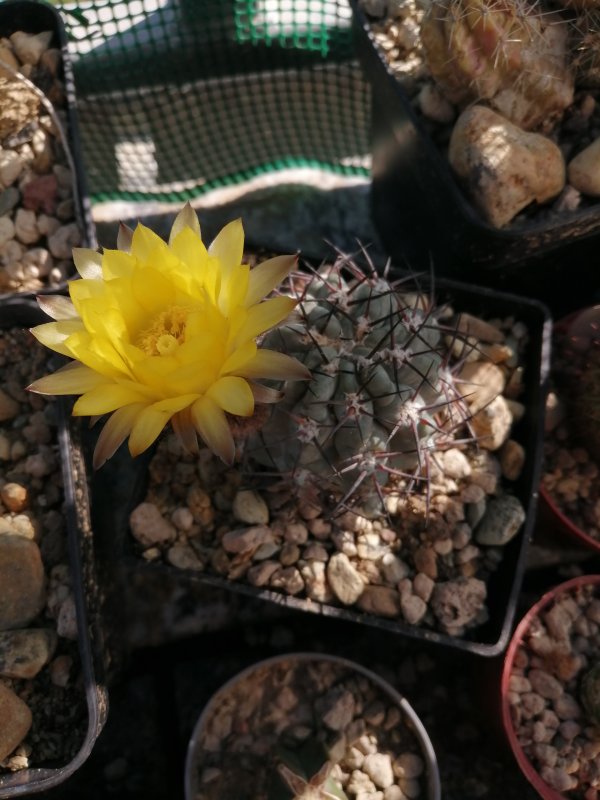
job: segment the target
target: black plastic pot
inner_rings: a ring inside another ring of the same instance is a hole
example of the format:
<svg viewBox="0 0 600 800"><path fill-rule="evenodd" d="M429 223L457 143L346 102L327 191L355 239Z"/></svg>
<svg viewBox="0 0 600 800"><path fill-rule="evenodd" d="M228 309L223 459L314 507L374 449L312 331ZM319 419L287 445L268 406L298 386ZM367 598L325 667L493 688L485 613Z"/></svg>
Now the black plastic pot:
<svg viewBox="0 0 600 800"><path fill-rule="evenodd" d="M53 31L53 37L50 46L61 50L61 78L64 84L66 121L66 132L70 154L73 162L71 166L74 172L72 189L76 222L81 233L81 246L94 248L97 246L94 225L91 212L91 206L85 180L76 105L75 85L66 32L60 13L51 5L35 0L4 0L0 5L0 37L7 37L16 31L22 31L34 34L44 31ZM14 294L20 297L31 297L38 294L54 293L65 289L66 282L52 288L43 288L34 292L21 292L0 294L0 298Z"/></svg>
<svg viewBox="0 0 600 800"><path fill-rule="evenodd" d="M590 265L594 262L600 228L600 205L565 214L553 221L525 223L502 229L495 228L485 222L463 193L444 155L435 144L412 105L409 98L389 68L375 40L369 23L357 0L350 0L354 14L353 23L356 49L372 91L372 182L371 205L373 221L386 251L400 264L403 260L414 270L435 268L436 273L534 297L547 303L557 317L590 301L598 291L598 284Z"/></svg>
<svg viewBox="0 0 600 800"><path fill-rule="evenodd" d="M67 416L63 403L59 403L58 437L62 470L69 561L72 587L75 601L78 633L79 668L83 685L87 715L87 727L79 750L71 762L36 765L11 774L0 774L0 799L20 797L54 788L71 776L87 759L105 723L108 709L108 697L104 681L104 648L100 613L101 597L97 579L85 466L72 447ZM32 300L15 299L0 301L0 329L29 327L49 320Z"/></svg>
<svg viewBox="0 0 600 800"><path fill-rule="evenodd" d="M441 800L440 778L435 751L424 725L407 699L402 695L389 683L372 671L357 663L337 656L315 653L291 653L273 657L248 667L232 678L215 693L202 712L195 726L188 746L185 770L185 800L193 800L200 796L199 767L203 760L203 741L213 726L214 720L225 706L232 704L231 693L243 686L246 681L250 682L254 674L281 667L288 663L300 666L324 662L345 671L350 674L354 673L370 682L402 712L403 718L402 724L409 728L420 746L420 753L425 765L425 800ZM250 735L258 736L261 732L250 730Z"/></svg>
<svg viewBox="0 0 600 800"><path fill-rule="evenodd" d="M526 522L516 537L505 547L503 560L488 584L489 622L461 639L394 620L285 595L272 590L258 588L215 575L183 570L171 566L146 563L134 555L134 544L128 526L129 514L144 498L151 452L132 460L125 445L91 478L93 527L103 561L110 562L116 573L111 585L120 580L131 586L131 571L137 576L162 574L184 584L199 583L220 589L229 589L247 596L271 601L281 608L308 612L369 625L387 631L485 656L493 656L501 652L508 642L525 565L526 550L533 528L541 469L543 418L552 324L545 307L536 302L486 289L471 288L457 282L445 281L436 283L435 294L439 302L449 300L454 309L492 318L512 315L527 325L530 341L524 361L526 391L520 399L527 410L512 434L525 448L526 460L521 477L514 483L514 491L528 513ZM85 450L90 453L94 443L89 439Z"/></svg>

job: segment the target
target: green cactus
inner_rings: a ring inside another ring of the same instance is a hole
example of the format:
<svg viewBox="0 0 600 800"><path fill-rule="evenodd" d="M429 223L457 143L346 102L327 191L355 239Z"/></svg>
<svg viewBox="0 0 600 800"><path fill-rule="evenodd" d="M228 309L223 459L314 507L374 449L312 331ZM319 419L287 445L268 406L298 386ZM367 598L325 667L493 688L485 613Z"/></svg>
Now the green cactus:
<svg viewBox="0 0 600 800"><path fill-rule="evenodd" d="M574 99L574 75L568 62L567 45L567 30L562 17L552 13L541 13L524 0L433 0L422 22L421 37L426 61L433 78L451 102L463 106L475 101L487 100L494 108L514 123L526 130L550 130Z"/></svg>
<svg viewBox="0 0 600 800"><path fill-rule="evenodd" d="M469 416L447 362L447 348L438 318L439 312L424 295L409 295L374 273L369 276L341 257L333 266L311 275L296 276L293 290L300 299L295 318L286 326L268 335L264 345L293 355L313 371L313 380L307 384L288 383L283 387L284 399L273 408L270 418L248 442L247 453L251 459L281 474L293 474L297 483L314 485L346 493L342 503L350 496L364 498L378 496L392 475L413 479L425 472L430 453L449 439L453 430Z"/></svg>
<svg viewBox="0 0 600 800"><path fill-rule="evenodd" d="M594 725L600 727L600 664L595 664L582 676L579 693L579 698L589 720Z"/></svg>

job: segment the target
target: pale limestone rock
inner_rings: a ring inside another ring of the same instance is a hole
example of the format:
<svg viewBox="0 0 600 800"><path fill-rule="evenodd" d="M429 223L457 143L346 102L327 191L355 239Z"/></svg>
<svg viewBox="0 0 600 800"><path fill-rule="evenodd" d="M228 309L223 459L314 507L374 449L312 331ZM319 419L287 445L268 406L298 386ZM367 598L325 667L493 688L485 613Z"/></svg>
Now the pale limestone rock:
<svg viewBox="0 0 600 800"><path fill-rule="evenodd" d="M474 415L502 393L505 385L505 379L503 371L497 365L487 362L465 363L458 374L458 388L468 404L471 411Z"/></svg>
<svg viewBox="0 0 600 800"><path fill-rule="evenodd" d="M246 553L254 551L260 546L268 542L272 542L274 538L272 530L268 527L263 525L248 528L236 529L232 531L228 531L223 537L222 542L222 546L227 553Z"/></svg>
<svg viewBox="0 0 600 800"><path fill-rule="evenodd" d="M52 31L46 31L36 34L31 34L20 31L17 31L9 37L16 56L22 64L27 64L36 65L39 61L42 55L48 48L53 36Z"/></svg>
<svg viewBox="0 0 600 800"><path fill-rule="evenodd" d="M340 602L346 605L350 605L356 602L364 590L365 585L359 573L352 564L347 556L343 553L336 553L331 558L327 566L327 577L332 590Z"/></svg>
<svg viewBox="0 0 600 800"><path fill-rule="evenodd" d="M55 232L48 236L48 246L50 251L55 258L62 259L70 259L73 247L79 246L81 241L81 235L76 222L59 227Z"/></svg>
<svg viewBox="0 0 600 800"><path fill-rule="evenodd" d="M15 234L15 229L14 224L10 218L6 216L0 217L0 246L4 247L11 241L12 241Z"/></svg>
<svg viewBox="0 0 600 800"><path fill-rule="evenodd" d="M251 490L241 490L236 493L233 503L232 509L235 519L242 522L253 525L267 525L269 521L269 510L265 500L261 497L259 493Z"/></svg>
<svg viewBox="0 0 600 800"><path fill-rule="evenodd" d="M365 612L381 616L394 618L400 616L401 612L400 599L400 594L395 590L384 586L372 585L368 585L364 590L357 602L360 609Z"/></svg>
<svg viewBox="0 0 600 800"><path fill-rule="evenodd" d="M24 159L19 153L13 150L4 150L0 149L0 186L6 188L12 185L20 175L24 166Z"/></svg>
<svg viewBox="0 0 600 800"><path fill-rule="evenodd" d="M486 220L496 227L501 228L510 222L520 211L533 202L543 203L558 195L565 185L565 165L561 151L553 141L539 134L524 131L487 107L475 105L467 108L459 118L452 133L449 148L449 159L452 167L464 184L469 195Z"/></svg>
<svg viewBox="0 0 600 800"><path fill-rule="evenodd" d="M146 547L160 544L169 543L175 540L176 536L176 529L171 523L163 518L157 506L148 502L144 502L137 506L132 512L130 516L130 525L132 534L136 540Z"/></svg>
<svg viewBox="0 0 600 800"><path fill-rule="evenodd" d="M2 111L0 118L0 141L19 132L29 123L37 119L40 102L39 97L30 89L20 82L0 77L0 107Z"/></svg>
<svg viewBox="0 0 600 800"><path fill-rule="evenodd" d="M478 446L490 451L496 451L506 442L511 430L513 419L504 396L499 395L473 416L470 422L473 432L477 438Z"/></svg>
<svg viewBox="0 0 600 800"><path fill-rule="evenodd" d="M455 117L455 112L454 108L435 84L430 83L426 83L418 94L417 101L424 116L434 121L445 124L452 122Z"/></svg>
<svg viewBox="0 0 600 800"><path fill-rule="evenodd" d="M486 321L467 313L460 313L456 322L456 328L461 334L475 338L478 343L500 343L504 342L505 337L503 333L500 329Z"/></svg>
<svg viewBox="0 0 600 800"><path fill-rule="evenodd" d="M35 212L21 208L16 211L15 220L15 236L24 244L34 244L39 240L41 235L37 225Z"/></svg>
<svg viewBox="0 0 600 800"><path fill-rule="evenodd" d="M526 455L524 447L518 442L512 439L508 439L504 444L500 452L500 462L503 476L509 480L517 480L521 474L525 461Z"/></svg>
<svg viewBox="0 0 600 800"><path fill-rule="evenodd" d="M363 772L369 775L374 784L381 789L385 789L394 783L394 777L391 756L386 753L375 753L366 755L362 767Z"/></svg>
<svg viewBox="0 0 600 800"><path fill-rule="evenodd" d="M0 761L6 759L26 737L32 724L32 717L30 709L23 700L4 684L0 682Z"/></svg>
<svg viewBox="0 0 600 800"><path fill-rule="evenodd" d="M524 508L518 498L511 495L504 495L489 500L485 514L478 526L475 534L476 542L488 546L504 546L517 534L526 517Z"/></svg>
<svg viewBox="0 0 600 800"><path fill-rule="evenodd" d="M582 193L594 197L600 197L600 138L597 138L588 146L574 157L568 164L568 178L569 184Z"/></svg>

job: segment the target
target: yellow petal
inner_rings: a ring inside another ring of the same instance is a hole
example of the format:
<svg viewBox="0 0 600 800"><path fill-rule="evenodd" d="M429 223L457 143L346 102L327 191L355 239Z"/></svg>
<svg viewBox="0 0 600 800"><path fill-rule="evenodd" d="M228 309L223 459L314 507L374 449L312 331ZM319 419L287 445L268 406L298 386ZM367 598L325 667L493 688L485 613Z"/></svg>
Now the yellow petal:
<svg viewBox="0 0 600 800"><path fill-rule="evenodd" d="M117 248L125 253L130 253L133 234L133 230L122 222L120 222L117 237Z"/></svg>
<svg viewBox="0 0 600 800"><path fill-rule="evenodd" d="M150 229L139 222L133 233L131 245L131 254L141 261L146 262L154 255L158 254L159 258L163 256L168 250L166 243L155 233Z"/></svg>
<svg viewBox="0 0 600 800"><path fill-rule="evenodd" d="M169 245L172 246L173 242L182 231L187 228L192 230L200 239L201 233L198 217L196 213L187 201L181 211L177 214L172 227L169 238Z"/></svg>
<svg viewBox="0 0 600 800"><path fill-rule="evenodd" d="M290 297L275 297L253 306L247 310L247 317L236 336L236 342L240 343L253 338L275 326L287 318L298 302Z"/></svg>
<svg viewBox="0 0 600 800"><path fill-rule="evenodd" d="M171 418L171 424L175 433L186 451L194 455L199 453L199 448L198 444L197 433L192 420L191 412L191 408L188 407L177 413Z"/></svg>
<svg viewBox="0 0 600 800"><path fill-rule="evenodd" d="M77 362L71 362L50 375L45 376L35 381L27 389L40 394L51 395L60 395L83 394L106 382L106 377Z"/></svg>
<svg viewBox="0 0 600 800"><path fill-rule="evenodd" d="M289 274L295 266L297 262L297 257L292 255L282 255L268 260L254 267L250 272L248 289L245 297L244 304L247 307L256 304L269 295Z"/></svg>
<svg viewBox="0 0 600 800"><path fill-rule="evenodd" d="M225 375L235 373L242 368L245 364L253 359L257 352L257 345L253 340L235 349L229 356L223 364L221 368L220 374Z"/></svg>
<svg viewBox="0 0 600 800"><path fill-rule="evenodd" d="M191 409L192 420L198 432L208 447L228 465L232 465L235 455L235 447L232 435L223 410L210 397L204 396L195 402Z"/></svg>
<svg viewBox="0 0 600 800"><path fill-rule="evenodd" d="M243 255L244 233L241 219L236 219L222 228L208 249L209 254L219 259L225 275L229 274L233 268L241 264Z"/></svg>
<svg viewBox="0 0 600 800"><path fill-rule="evenodd" d="M129 448L131 455L135 457L143 452L153 444L169 421L171 414L167 411L157 411L152 405L142 410L138 415L134 423L129 440Z"/></svg>
<svg viewBox="0 0 600 800"><path fill-rule="evenodd" d="M198 393L182 395L173 397L171 397L154 403L152 407L155 411L162 412L168 412L172 415L192 405L198 398Z"/></svg>
<svg viewBox="0 0 600 800"><path fill-rule="evenodd" d="M219 308L222 314L227 317L235 317L236 311L244 302L248 286L250 270L248 266L240 265L232 270L222 281L219 296Z"/></svg>
<svg viewBox="0 0 600 800"><path fill-rule="evenodd" d="M147 402L146 398L140 393L130 388L114 383L105 383L87 392L76 401L72 412L74 416L87 416L103 414L113 411L122 406L143 402Z"/></svg>
<svg viewBox="0 0 600 800"><path fill-rule="evenodd" d="M99 436L93 455L93 465L94 469L99 469L116 451L130 433L137 417L144 407L142 404L132 404L118 409L113 413L104 426Z"/></svg>
<svg viewBox="0 0 600 800"><path fill-rule="evenodd" d="M131 282L134 298L145 311L152 313L162 308L166 308L175 301L175 289L171 280L159 270L149 267L134 270Z"/></svg>
<svg viewBox="0 0 600 800"><path fill-rule="evenodd" d="M48 295L44 296L39 296L36 298L39 306L43 312L55 320L72 319L78 319L78 314L71 300L66 297L58 295Z"/></svg>
<svg viewBox="0 0 600 800"><path fill-rule="evenodd" d="M38 341L43 345L56 352L73 357L73 354L66 342L71 336L84 330L82 321L78 319L64 320L39 325L31 329L31 332Z"/></svg>
<svg viewBox="0 0 600 800"><path fill-rule="evenodd" d="M310 380L312 375L309 369L296 359L279 352L265 349L259 349L253 359L249 360L243 367L236 371L237 375L245 378L295 380Z"/></svg>
<svg viewBox="0 0 600 800"><path fill-rule="evenodd" d="M100 280L102 277L102 255L93 250L86 248L73 248L72 253L74 263L78 273L83 278L93 280Z"/></svg>
<svg viewBox="0 0 600 800"><path fill-rule="evenodd" d="M102 269L104 281L110 281L119 278L129 278L133 273L136 267L136 261L130 254L119 249L105 249L104 252Z"/></svg>
<svg viewBox="0 0 600 800"><path fill-rule="evenodd" d="M254 411L254 397L247 381L242 378L230 376L221 378L210 387L206 394L220 406L225 411L232 414L240 416L251 416Z"/></svg>

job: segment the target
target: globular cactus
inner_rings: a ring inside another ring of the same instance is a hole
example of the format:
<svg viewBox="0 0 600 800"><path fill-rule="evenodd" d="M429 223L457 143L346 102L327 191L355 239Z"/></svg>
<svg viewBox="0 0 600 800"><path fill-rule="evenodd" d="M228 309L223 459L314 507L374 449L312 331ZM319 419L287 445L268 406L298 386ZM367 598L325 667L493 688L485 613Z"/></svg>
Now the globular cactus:
<svg viewBox="0 0 600 800"><path fill-rule="evenodd" d="M569 29L571 42L572 64L575 71L577 87L596 88L600 87L600 4L597 0L593 0L594 4L589 6L589 10L583 10L578 13L570 20ZM582 10L586 7L579 2L576 7Z"/></svg>
<svg viewBox="0 0 600 800"><path fill-rule="evenodd" d="M541 13L524 0L433 0L422 23L421 35L426 61L433 78L450 101L463 107L471 102L486 100L505 117L525 130L550 130L574 98L574 79L567 55L568 29L561 17L552 13Z"/></svg>
<svg viewBox="0 0 600 800"><path fill-rule="evenodd" d="M582 676L579 693L579 698L589 720L595 726L600 727L600 664L595 664Z"/></svg>
<svg viewBox="0 0 600 800"><path fill-rule="evenodd" d="M280 474L292 474L299 484L314 483L325 489L341 490L347 498L379 497L391 475L412 479L424 475L431 452L444 443L468 415L448 362L444 331L437 318L440 312L424 294L407 294L373 272L368 275L342 257L333 266L311 275L295 276L292 289L300 301L293 318L287 325L266 336L264 344L296 357L312 371L313 380L302 385L284 384L284 399L273 408L269 421L248 441L248 457Z"/></svg>

